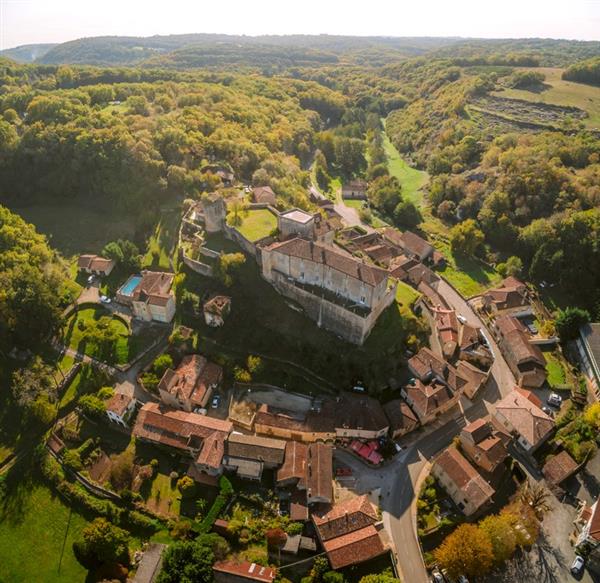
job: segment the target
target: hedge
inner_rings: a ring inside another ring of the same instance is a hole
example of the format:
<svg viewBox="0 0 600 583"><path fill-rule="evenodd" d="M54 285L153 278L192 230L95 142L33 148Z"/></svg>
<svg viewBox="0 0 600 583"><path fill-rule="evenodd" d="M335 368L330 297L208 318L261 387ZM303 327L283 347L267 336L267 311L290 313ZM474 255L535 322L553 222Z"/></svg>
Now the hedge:
<svg viewBox="0 0 600 583"><path fill-rule="evenodd" d="M205 517L200 523L198 530L200 535L205 534L209 532L233 493L233 487L229 479L222 475L219 482L220 491L219 494Z"/></svg>

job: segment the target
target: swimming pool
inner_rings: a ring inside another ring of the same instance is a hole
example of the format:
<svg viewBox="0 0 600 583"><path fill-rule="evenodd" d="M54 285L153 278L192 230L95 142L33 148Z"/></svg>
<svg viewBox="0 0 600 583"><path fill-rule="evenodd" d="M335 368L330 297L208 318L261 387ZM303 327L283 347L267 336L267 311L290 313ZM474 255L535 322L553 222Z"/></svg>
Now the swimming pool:
<svg viewBox="0 0 600 583"><path fill-rule="evenodd" d="M120 294L124 296L132 296L134 292L143 278L140 276L131 276L121 288L119 291Z"/></svg>

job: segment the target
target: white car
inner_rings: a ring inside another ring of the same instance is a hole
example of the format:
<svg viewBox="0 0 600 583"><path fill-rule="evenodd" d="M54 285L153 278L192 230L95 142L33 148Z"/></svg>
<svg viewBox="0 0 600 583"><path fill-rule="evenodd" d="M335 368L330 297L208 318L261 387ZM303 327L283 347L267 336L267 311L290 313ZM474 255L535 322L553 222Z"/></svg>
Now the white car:
<svg viewBox="0 0 600 583"><path fill-rule="evenodd" d="M99 299L101 303L110 304L111 302L111 298L110 298L105 295L101 295Z"/></svg>
<svg viewBox="0 0 600 583"><path fill-rule="evenodd" d="M551 393L547 400L547 403L552 406L556 407L560 407L562 404L562 397L555 393Z"/></svg>
<svg viewBox="0 0 600 583"><path fill-rule="evenodd" d="M94 283L95 280L95 276L94 275L90 275L87 279L87 283L90 284Z"/></svg>
<svg viewBox="0 0 600 583"><path fill-rule="evenodd" d="M457 318L462 324L466 324L467 322L467 320L463 315L459 314L458 313Z"/></svg>
<svg viewBox="0 0 600 583"><path fill-rule="evenodd" d="M570 568L571 573L574 575L578 575L582 572L585 562L585 560L580 556L576 556L576 557L572 564Z"/></svg>

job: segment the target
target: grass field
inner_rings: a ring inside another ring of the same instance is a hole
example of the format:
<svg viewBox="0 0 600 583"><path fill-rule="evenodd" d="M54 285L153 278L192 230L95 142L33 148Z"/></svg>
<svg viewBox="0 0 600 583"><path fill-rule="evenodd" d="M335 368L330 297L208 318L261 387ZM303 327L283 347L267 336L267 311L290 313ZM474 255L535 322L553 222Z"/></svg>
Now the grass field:
<svg viewBox="0 0 600 583"><path fill-rule="evenodd" d="M66 256L70 256L84 252L92 252L99 253L107 242L120 238L134 239L135 230L133 221L128 220L123 213L111 213L106 210L93 210L80 205L62 204L58 206L41 204L24 207L14 207L10 209L19 214L27 221L35 225L38 231L48 236L51 244Z"/></svg>
<svg viewBox="0 0 600 583"><path fill-rule="evenodd" d="M535 68L534 70L545 74L546 78L544 83L548 88L539 92L520 89L509 89L492 93L501 97L517 99L556 105L577 107L588 112L589 116L583 123L590 128L600 128L600 88L588 85L561 80L562 69L554 68Z"/></svg>
<svg viewBox="0 0 600 583"><path fill-rule="evenodd" d="M172 269L171 261L176 251L178 229L180 216L180 209L176 210L162 211L160 220L148 241L146 252L142 259L142 267L152 269L158 268L167 270Z"/></svg>
<svg viewBox="0 0 600 583"><path fill-rule="evenodd" d="M35 581L47 583L82 583L86 580L87 572L76 560L72 550L72 544L79 537L81 530L87 525L87 520L77 512L70 513L69 508L44 485L36 481L24 480L20 475L15 477L15 483L10 486L8 495L0 504L0 581L7 583L29 583ZM59 574L58 567L64 541L64 553Z"/></svg>
<svg viewBox="0 0 600 583"><path fill-rule="evenodd" d="M414 203L418 208L422 208L424 204L423 193L422 189L429 179L428 173L411 167L401 156L390 140L387 133L383 132L385 153L388 159L388 168L391 175L396 177L401 183L403 196Z"/></svg>
<svg viewBox="0 0 600 583"><path fill-rule="evenodd" d="M266 209L252 209L242 216L242 223L236 228L245 238L252 242L254 242L268 236L273 230L277 228L277 219L273 213Z"/></svg>
<svg viewBox="0 0 600 583"><path fill-rule="evenodd" d="M554 353L549 351L545 351L543 352L546 362L547 380L551 387L555 387L565 385L566 381L566 374L563 365Z"/></svg>

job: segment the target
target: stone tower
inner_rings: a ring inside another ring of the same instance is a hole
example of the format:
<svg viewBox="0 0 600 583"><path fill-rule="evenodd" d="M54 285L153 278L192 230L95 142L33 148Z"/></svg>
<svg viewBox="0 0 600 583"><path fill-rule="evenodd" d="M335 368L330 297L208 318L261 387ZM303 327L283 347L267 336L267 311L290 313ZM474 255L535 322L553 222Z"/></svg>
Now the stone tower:
<svg viewBox="0 0 600 583"><path fill-rule="evenodd" d="M208 233L213 233L221 231L225 222L227 211L227 207L223 198L219 195L214 193L202 198L201 203L205 219L205 228Z"/></svg>

